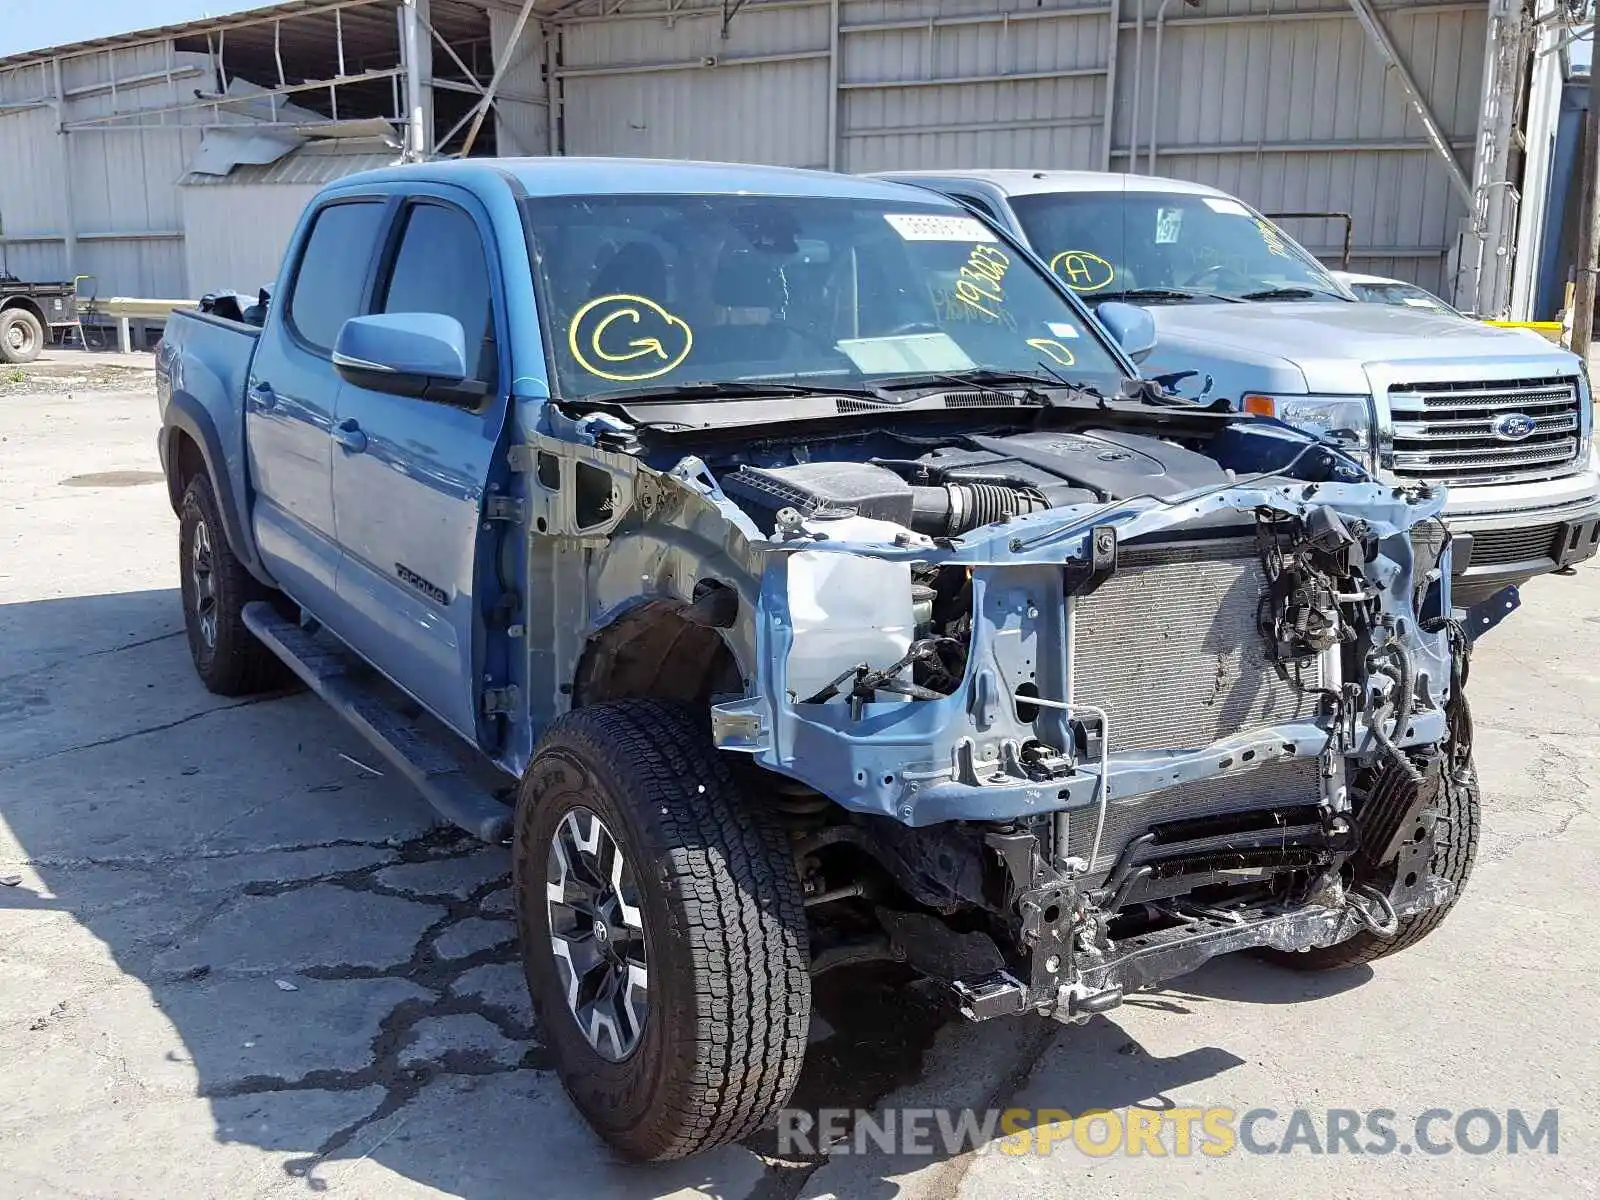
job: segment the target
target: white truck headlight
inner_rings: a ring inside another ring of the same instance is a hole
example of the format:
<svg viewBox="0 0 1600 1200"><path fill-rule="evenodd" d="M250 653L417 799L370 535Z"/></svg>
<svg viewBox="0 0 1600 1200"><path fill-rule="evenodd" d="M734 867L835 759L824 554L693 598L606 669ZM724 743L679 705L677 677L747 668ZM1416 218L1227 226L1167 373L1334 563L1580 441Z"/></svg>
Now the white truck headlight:
<svg viewBox="0 0 1600 1200"><path fill-rule="evenodd" d="M1276 396L1260 394L1245 394L1242 399L1243 411L1274 417L1288 424L1333 441L1362 463L1371 464L1373 449L1373 425L1369 400L1364 397Z"/></svg>

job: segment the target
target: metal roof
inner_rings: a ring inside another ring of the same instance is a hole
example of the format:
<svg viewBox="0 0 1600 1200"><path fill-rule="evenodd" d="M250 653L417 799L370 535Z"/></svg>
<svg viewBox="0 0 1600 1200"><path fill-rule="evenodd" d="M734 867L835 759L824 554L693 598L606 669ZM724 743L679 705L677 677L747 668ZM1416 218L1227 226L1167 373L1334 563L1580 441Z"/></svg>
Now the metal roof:
<svg viewBox="0 0 1600 1200"><path fill-rule="evenodd" d="M276 3L221 16L159 26L17 53L0 58L0 70L66 57L172 40L200 38L227 30L226 47L230 62L235 54L261 54L270 59L274 53L273 23L291 18L324 18L300 31L290 24L282 26L276 51L297 60L312 51L331 57L335 9L339 11L349 55L355 58L363 34L394 46L397 36L393 12L403 0L282 0ZM491 0L434 0L431 9L431 23L448 41L455 25L466 21L481 24ZM384 9L382 15L367 10Z"/></svg>
<svg viewBox="0 0 1600 1200"><path fill-rule="evenodd" d="M302 184L323 185L356 173L380 169L394 165L398 159L398 152L389 148L353 152L348 149L332 150L316 143L291 152L273 162L265 164L240 163L225 175L189 171L177 181L181 187L221 187L254 184Z"/></svg>

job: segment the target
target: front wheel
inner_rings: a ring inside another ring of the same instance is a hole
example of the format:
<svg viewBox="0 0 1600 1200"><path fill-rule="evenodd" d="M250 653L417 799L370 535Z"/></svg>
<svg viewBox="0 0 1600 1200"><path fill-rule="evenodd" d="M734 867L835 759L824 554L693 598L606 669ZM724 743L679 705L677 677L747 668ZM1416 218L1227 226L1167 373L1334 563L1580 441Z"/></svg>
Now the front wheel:
<svg viewBox="0 0 1600 1200"><path fill-rule="evenodd" d="M809 957L803 901L792 855L781 829L743 798L711 742L704 718L684 706L651 700L631 700L582 708L555 721L546 732L521 784L516 813L513 874L526 977L563 1084L590 1124L625 1157L641 1161L676 1158L748 1136L768 1123L793 1092L805 1051L810 1013Z"/></svg>
<svg viewBox="0 0 1600 1200"><path fill-rule="evenodd" d="M1438 928L1461 897L1470 876L1475 859L1480 827L1480 794L1475 769L1469 756L1457 779L1441 779L1442 811L1430 870L1453 884L1453 892L1443 905L1412 916L1400 918L1395 932L1387 936L1365 930L1342 942L1297 953L1265 951L1268 958L1292 968L1311 971L1336 969L1369 963L1411 947Z"/></svg>

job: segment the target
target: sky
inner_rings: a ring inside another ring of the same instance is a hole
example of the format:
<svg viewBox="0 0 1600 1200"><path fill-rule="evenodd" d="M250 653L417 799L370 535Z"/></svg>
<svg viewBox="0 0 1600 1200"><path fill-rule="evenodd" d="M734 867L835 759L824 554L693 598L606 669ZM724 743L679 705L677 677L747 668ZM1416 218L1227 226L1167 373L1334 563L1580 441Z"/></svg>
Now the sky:
<svg viewBox="0 0 1600 1200"><path fill-rule="evenodd" d="M133 4L123 0L0 0L0 56L98 37L235 12L264 5L272 0L137 0Z"/></svg>

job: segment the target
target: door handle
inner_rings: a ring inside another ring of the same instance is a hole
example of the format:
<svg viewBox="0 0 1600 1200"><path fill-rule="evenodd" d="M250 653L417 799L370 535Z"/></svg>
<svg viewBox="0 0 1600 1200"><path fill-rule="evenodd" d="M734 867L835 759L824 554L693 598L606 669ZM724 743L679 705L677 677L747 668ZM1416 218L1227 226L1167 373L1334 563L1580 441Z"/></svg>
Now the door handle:
<svg viewBox="0 0 1600 1200"><path fill-rule="evenodd" d="M261 410L270 410L276 406L277 398L270 384L263 382L257 382L249 388L247 394L249 399Z"/></svg>
<svg viewBox="0 0 1600 1200"><path fill-rule="evenodd" d="M332 432L332 437L346 452L354 454L363 452L367 448L368 440L366 434L361 430L357 421L353 419L348 419L339 423Z"/></svg>

